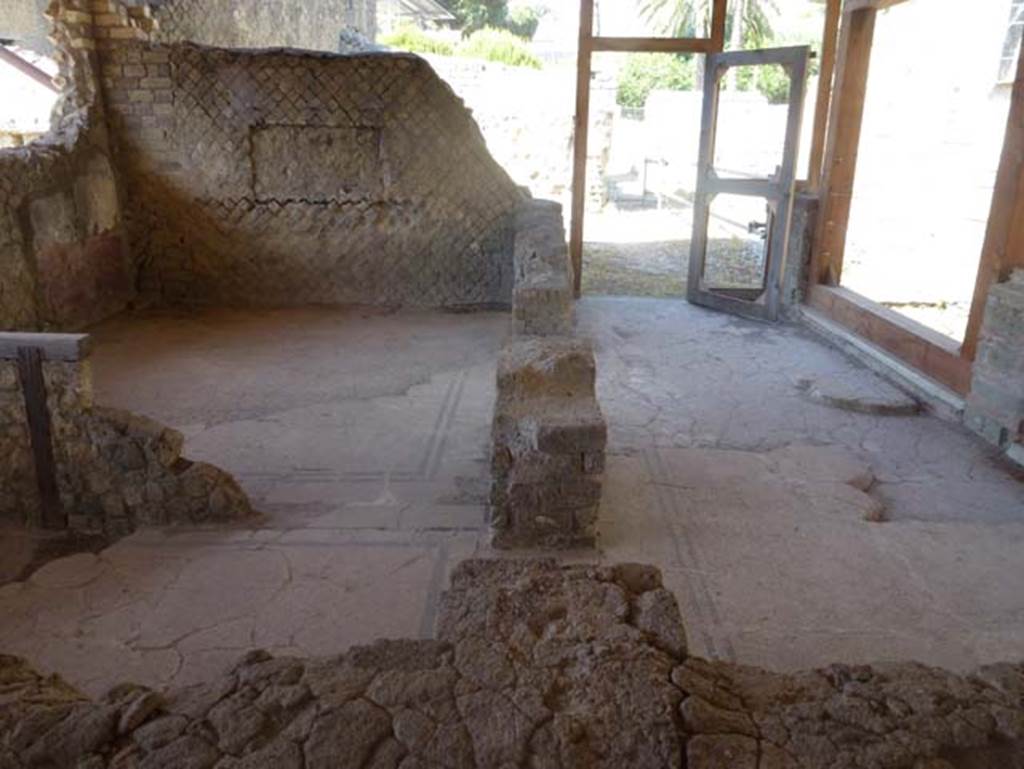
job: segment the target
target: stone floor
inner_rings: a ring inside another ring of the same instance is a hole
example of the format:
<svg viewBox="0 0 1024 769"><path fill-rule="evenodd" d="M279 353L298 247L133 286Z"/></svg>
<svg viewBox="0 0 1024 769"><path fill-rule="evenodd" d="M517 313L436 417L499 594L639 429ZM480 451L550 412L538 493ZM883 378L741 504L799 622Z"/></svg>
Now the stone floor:
<svg viewBox="0 0 1024 769"><path fill-rule="evenodd" d="M483 523L495 356L508 326L504 315L317 310L156 313L118 318L98 328L94 365L97 401L145 412L186 432L186 453L234 472L265 517L251 527L138 532L96 555L86 553L50 562L26 581L0 587L0 651L24 655L40 668L59 672L92 695L125 678L159 688L205 680L256 646L280 654L325 655L378 637L429 637L447 575L459 559L489 554ZM600 399L610 424L610 455L599 553L570 553L566 559L639 560L659 565L680 602L695 654L787 671L826 663L913 658L963 671L982 662L1024 658L1024 484L981 443L957 426L926 416L887 416L851 411L814 395L833 386L901 399L869 373L799 329L753 324L672 300L588 298L579 305L580 328L597 342ZM886 523L864 521L884 506Z"/></svg>

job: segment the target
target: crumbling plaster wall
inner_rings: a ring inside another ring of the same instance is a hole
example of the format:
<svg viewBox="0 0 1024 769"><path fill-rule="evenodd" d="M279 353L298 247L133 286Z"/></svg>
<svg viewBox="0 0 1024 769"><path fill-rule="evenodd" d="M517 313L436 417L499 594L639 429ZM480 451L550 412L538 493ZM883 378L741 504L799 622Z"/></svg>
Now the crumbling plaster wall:
<svg viewBox="0 0 1024 769"><path fill-rule="evenodd" d="M522 194L491 156L466 108L420 57L402 54L330 55L278 50L237 51L112 39L101 43L104 87L120 167L124 174L130 239L146 295L166 302L271 305L355 303L426 306L508 305L511 301L513 216Z"/></svg>
<svg viewBox="0 0 1024 769"><path fill-rule="evenodd" d="M339 51L339 36L343 29L356 29L372 42L376 36L376 0L276 0L272 2L240 2L236 0L153 0L147 3L159 25L154 37L155 41L167 43L185 41L231 48L289 47L334 52Z"/></svg>
<svg viewBox="0 0 1024 769"><path fill-rule="evenodd" d="M1018 463L1024 464L1024 269L1017 269L1006 281L992 285L987 301L975 360L973 365L971 391L966 401L965 420L968 425L992 443L1003 449Z"/></svg>
<svg viewBox="0 0 1024 769"><path fill-rule="evenodd" d="M53 55L53 44L49 41L50 25L44 14L50 0L3 0L2 9L0 13L0 38L14 40L17 45L47 55Z"/></svg>
<svg viewBox="0 0 1024 769"><path fill-rule="evenodd" d="M51 132L31 145L0 151L0 329L31 330L49 328L73 329L90 324L123 308L134 295L134 272L125 245L115 170L111 161L92 39L91 15L86 0L61 0L51 5L51 12L59 22L53 33L57 60L60 64L62 93L55 109Z"/></svg>

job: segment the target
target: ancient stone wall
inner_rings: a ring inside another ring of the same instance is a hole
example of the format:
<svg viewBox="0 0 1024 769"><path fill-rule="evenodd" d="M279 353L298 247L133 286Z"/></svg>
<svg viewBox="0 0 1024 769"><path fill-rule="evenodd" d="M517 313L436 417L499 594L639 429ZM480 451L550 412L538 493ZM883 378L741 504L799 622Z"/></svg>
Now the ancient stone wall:
<svg viewBox="0 0 1024 769"><path fill-rule="evenodd" d="M264 305L359 303L432 306L509 304L512 286L512 217L522 194L488 154L477 127L461 103L423 60L411 55L383 54L336 56L288 51L236 51L111 39L101 46L106 98L125 182L130 240L146 295L170 302Z"/></svg>
<svg viewBox="0 0 1024 769"><path fill-rule="evenodd" d="M971 391L967 400L964 422L994 444L1007 451L1012 459L1024 465L1024 270L1016 270L1007 281L992 286L987 300L972 377Z"/></svg>
<svg viewBox="0 0 1024 769"><path fill-rule="evenodd" d="M211 465L189 461L181 456L183 438L180 433L141 416L93 404L88 356L88 337L68 337L64 335L0 335L0 457L0 521L40 524L40 501L19 364L15 359L19 347L40 346L44 351L43 374L49 411L58 490L70 529L116 537L133 531L136 526L233 520L253 514L246 495L229 475Z"/></svg>
<svg viewBox="0 0 1024 769"><path fill-rule="evenodd" d="M87 0L64 0L51 6L60 24L55 32L63 93L55 111L53 131L29 146L0 150L0 329L79 328L122 309L135 294L134 271L126 251L115 172L109 155L92 38L91 14Z"/></svg>
<svg viewBox="0 0 1024 769"><path fill-rule="evenodd" d="M339 52L339 36L344 29L355 29L371 41L376 37L376 0L275 0L271 2L240 2L236 0L150 0L147 4L159 26L154 38L158 42L192 42L221 47L246 48L289 47L334 52Z"/></svg>
<svg viewBox="0 0 1024 769"><path fill-rule="evenodd" d="M965 677L911 663L829 668L787 675L691 657L675 598L662 587L659 571L639 564L559 566L549 561L467 561L458 566L441 604L436 640L381 641L325 659L286 658L255 650L221 676L189 688L162 693L125 683L93 703L56 677L44 677L19 658L0 656L0 766L100 769L120 767L251 767L369 769L683 769L1021 769L1024 765L1024 664L993 665Z"/></svg>
<svg viewBox="0 0 1024 769"><path fill-rule="evenodd" d="M607 427L595 395L595 357L589 341L574 338L572 269L566 246L560 206L552 202L530 200L522 205L516 218L515 263L516 282L513 297L514 336L506 343L499 358L496 401L492 432L492 486L490 516L493 544L498 547L565 547L594 545L605 461Z"/></svg>

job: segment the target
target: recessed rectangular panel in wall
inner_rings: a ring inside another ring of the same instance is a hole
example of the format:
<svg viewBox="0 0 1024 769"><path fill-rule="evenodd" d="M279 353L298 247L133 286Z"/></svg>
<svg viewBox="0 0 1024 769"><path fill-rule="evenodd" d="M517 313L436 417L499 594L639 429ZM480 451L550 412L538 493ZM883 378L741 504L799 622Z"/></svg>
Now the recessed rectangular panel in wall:
<svg viewBox="0 0 1024 769"><path fill-rule="evenodd" d="M371 198L379 185L375 182L379 176L379 130L371 128L301 125L270 125L251 128L253 185L256 199L261 202L276 202L298 201L320 203Z"/></svg>

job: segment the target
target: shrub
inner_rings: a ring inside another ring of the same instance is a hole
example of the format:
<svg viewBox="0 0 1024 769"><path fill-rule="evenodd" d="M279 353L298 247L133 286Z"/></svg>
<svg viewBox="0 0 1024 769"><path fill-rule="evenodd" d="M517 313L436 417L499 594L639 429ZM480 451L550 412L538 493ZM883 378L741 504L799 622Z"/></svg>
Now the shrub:
<svg viewBox="0 0 1024 769"><path fill-rule="evenodd" d="M536 8L529 6L517 6L510 11L507 18L505 26L514 34L525 39L530 40L534 37L540 22L540 15Z"/></svg>
<svg viewBox="0 0 1024 769"><path fill-rule="evenodd" d="M464 57L484 59L513 66L522 66L538 69L542 67L541 61L530 51L526 41L508 31L488 27L475 32L458 45L457 54Z"/></svg>
<svg viewBox="0 0 1024 769"><path fill-rule="evenodd" d="M463 35L469 35L486 27L499 27L505 24L508 12L507 5L507 0L450 0L444 4L457 19L458 25L463 31Z"/></svg>
<svg viewBox="0 0 1024 769"><path fill-rule="evenodd" d="M617 91L617 101L619 105L632 108L642 108L652 90L690 90L694 88L695 80L693 58L670 54L646 53L630 54L625 65L620 73Z"/></svg>
<svg viewBox="0 0 1024 769"><path fill-rule="evenodd" d="M764 95L768 102L772 104L784 104L788 102L790 86L790 78L785 69L778 65L760 67L756 84L757 90Z"/></svg>
<svg viewBox="0 0 1024 769"><path fill-rule="evenodd" d="M401 27L392 33L381 37L380 42L392 48L417 53L444 55L449 56L453 54L453 46L447 41L435 38L416 27L410 25Z"/></svg>

